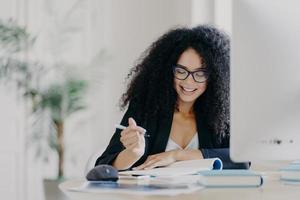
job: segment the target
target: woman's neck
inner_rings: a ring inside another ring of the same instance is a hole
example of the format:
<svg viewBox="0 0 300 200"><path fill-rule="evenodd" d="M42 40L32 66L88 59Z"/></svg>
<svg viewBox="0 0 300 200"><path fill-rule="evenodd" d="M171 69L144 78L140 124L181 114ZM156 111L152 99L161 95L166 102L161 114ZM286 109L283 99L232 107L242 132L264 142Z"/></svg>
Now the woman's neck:
<svg viewBox="0 0 300 200"><path fill-rule="evenodd" d="M178 111L181 115L185 116L189 116L194 115L194 110L193 108L194 102L185 102L179 101L178 104Z"/></svg>

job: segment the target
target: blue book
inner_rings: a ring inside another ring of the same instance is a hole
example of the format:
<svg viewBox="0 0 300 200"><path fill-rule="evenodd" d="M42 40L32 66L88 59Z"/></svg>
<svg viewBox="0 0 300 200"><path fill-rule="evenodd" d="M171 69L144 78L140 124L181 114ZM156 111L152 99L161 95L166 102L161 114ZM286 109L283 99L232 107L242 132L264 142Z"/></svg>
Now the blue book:
<svg viewBox="0 0 300 200"><path fill-rule="evenodd" d="M299 182L300 184L300 163L295 163L295 162L290 164L284 168L280 169L280 176L281 174L280 178L282 181Z"/></svg>
<svg viewBox="0 0 300 200"><path fill-rule="evenodd" d="M206 187L234 187L238 188L251 187L258 187L262 186L263 182L263 178L262 178L261 174L254 172L250 170L212 170L208 171L203 171L199 173L203 177L202 182L202 184Z"/></svg>

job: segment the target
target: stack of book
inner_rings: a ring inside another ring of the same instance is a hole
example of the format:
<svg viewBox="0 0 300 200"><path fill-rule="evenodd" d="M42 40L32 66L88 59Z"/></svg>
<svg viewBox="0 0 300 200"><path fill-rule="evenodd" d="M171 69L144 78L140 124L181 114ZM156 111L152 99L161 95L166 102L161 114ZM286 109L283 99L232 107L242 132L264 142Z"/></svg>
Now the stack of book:
<svg viewBox="0 0 300 200"><path fill-rule="evenodd" d="M203 178L202 183L204 186L209 187L217 188L218 187L233 187L237 188L252 187L259 187L263 185L263 180L262 175L258 173L250 170L224 170L218 171L213 170L209 171L204 171L200 172Z"/></svg>
<svg viewBox="0 0 300 200"><path fill-rule="evenodd" d="M165 167L161 167L148 170L135 170L119 172L119 176L122 180L122 177L131 176L137 177L141 176L146 177L150 177L149 183L155 185L168 185L172 184L185 185L201 185L205 187L260 187L263 183L263 179L261 174L254 172L250 170L222 170L222 161L217 158L212 159L192 160L182 161L176 162L170 165Z"/></svg>
<svg viewBox="0 0 300 200"><path fill-rule="evenodd" d="M300 184L300 161L296 161L289 164L289 165L281 169L280 170L280 179L285 182L287 183L294 184Z"/></svg>

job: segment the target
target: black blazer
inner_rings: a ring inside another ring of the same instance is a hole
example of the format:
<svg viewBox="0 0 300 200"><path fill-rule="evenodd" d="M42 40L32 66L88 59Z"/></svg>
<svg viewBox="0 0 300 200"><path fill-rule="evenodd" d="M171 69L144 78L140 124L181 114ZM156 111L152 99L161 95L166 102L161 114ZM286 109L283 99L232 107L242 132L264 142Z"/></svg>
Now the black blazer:
<svg viewBox="0 0 300 200"><path fill-rule="evenodd" d="M165 114L160 114L155 117L151 121L143 122L140 119L139 110L134 103L130 103L128 109L124 115L123 119L121 120L121 124L128 127L128 118L133 117L139 126L141 126L147 130L147 134L151 136L145 138L145 153L132 167L138 166L144 162L149 155L160 153L165 151L166 146L168 141L172 123L174 110L172 112ZM208 129L204 119L203 121L200 116L196 114L196 119L198 136L199 140L199 149L202 153L204 158L213 158L218 157L222 160L224 169L245 169L249 168L249 163L236 163L232 162L229 156L229 137L224 139L220 144L213 134ZM109 164L111 165L121 151L124 150L124 147L120 141L120 134L121 130L117 129L112 137L108 146L101 156L97 159L95 165L104 164Z"/></svg>

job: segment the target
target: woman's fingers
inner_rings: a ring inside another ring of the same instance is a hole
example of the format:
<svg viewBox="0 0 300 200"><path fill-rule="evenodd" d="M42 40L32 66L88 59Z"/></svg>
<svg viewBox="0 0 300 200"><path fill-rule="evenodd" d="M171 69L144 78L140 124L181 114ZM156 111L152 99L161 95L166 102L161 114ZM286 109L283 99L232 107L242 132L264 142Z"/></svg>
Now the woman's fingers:
<svg viewBox="0 0 300 200"><path fill-rule="evenodd" d="M152 160L156 158L156 156L155 155L152 155L148 156L145 162L144 163L144 164L147 163Z"/></svg>
<svg viewBox="0 0 300 200"><path fill-rule="evenodd" d="M139 166L133 169L136 170L149 169L147 168L159 160L157 159L151 159L153 160L148 160L150 161L146 162Z"/></svg>
<svg viewBox="0 0 300 200"><path fill-rule="evenodd" d="M121 140L121 141L125 147L129 146L130 145L138 142L139 138L137 137L130 137L132 138L128 138L125 140Z"/></svg>
<svg viewBox="0 0 300 200"><path fill-rule="evenodd" d="M128 120L129 127L133 127L137 126L137 125L134 119L130 117Z"/></svg>
<svg viewBox="0 0 300 200"><path fill-rule="evenodd" d="M133 127L128 127L128 131L127 129L128 133L131 132L136 132L136 131L140 133L145 133L146 131L144 128L137 126Z"/></svg>
<svg viewBox="0 0 300 200"><path fill-rule="evenodd" d="M138 127L135 121L133 118L129 118L128 120L128 124L129 124L127 128L121 131L121 136L127 137L130 138L128 137L133 137L135 134L135 132L143 133L143 135L146 131L145 129L139 126Z"/></svg>
<svg viewBox="0 0 300 200"><path fill-rule="evenodd" d="M131 152L136 152L139 154L143 154L145 146L145 141L144 136L143 134L147 131L143 128L138 126L133 118L129 118L128 121L128 127L121 131L121 135L120 140L123 145L126 149L133 151Z"/></svg>
<svg viewBox="0 0 300 200"><path fill-rule="evenodd" d="M139 170L147 168L147 166L148 166L157 161L158 159L157 160L156 156L152 155L153 156L148 156L148 157L145 162L141 165L134 168L134 170Z"/></svg>
<svg viewBox="0 0 300 200"><path fill-rule="evenodd" d="M138 145L138 143L131 143L133 144L129 144L125 147L130 150L131 150L135 149Z"/></svg>
<svg viewBox="0 0 300 200"><path fill-rule="evenodd" d="M135 127L128 127L121 132L121 136L129 135L127 136L131 137L135 132L144 133L147 131L143 128L138 126L137 126Z"/></svg>
<svg viewBox="0 0 300 200"><path fill-rule="evenodd" d="M153 169L153 168L161 166L161 163L162 161L158 159L156 159L151 163L150 163L147 165L146 165L144 169Z"/></svg>
<svg viewBox="0 0 300 200"><path fill-rule="evenodd" d="M142 133L147 131L143 128L139 126L138 127L134 119L133 118L129 118L128 120L128 124L129 124L128 128L131 128L133 130L141 132Z"/></svg>
<svg viewBox="0 0 300 200"><path fill-rule="evenodd" d="M141 165L135 168L132 169L135 169L139 170L146 169L152 169L156 167L166 166L175 162L176 160L173 155L173 152L171 151L169 152L167 152L156 154L149 156L148 157L145 162Z"/></svg>
<svg viewBox="0 0 300 200"><path fill-rule="evenodd" d="M136 131L134 132L122 135L120 138L120 141L124 144L132 143L132 141L135 141L136 142L143 137L139 132Z"/></svg>

